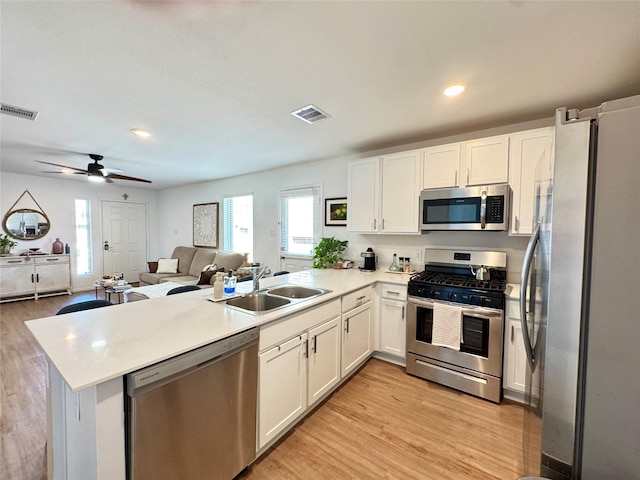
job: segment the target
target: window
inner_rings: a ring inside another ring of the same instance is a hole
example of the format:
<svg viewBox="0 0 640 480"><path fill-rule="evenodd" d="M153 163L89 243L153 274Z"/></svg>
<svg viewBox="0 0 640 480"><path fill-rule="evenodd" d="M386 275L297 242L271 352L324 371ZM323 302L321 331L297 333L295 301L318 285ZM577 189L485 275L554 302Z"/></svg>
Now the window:
<svg viewBox="0 0 640 480"><path fill-rule="evenodd" d="M90 200L82 199L75 199L75 222L76 244L75 252L76 272L77 276L87 276L93 274L92 244L91 225L91 205Z"/></svg>
<svg viewBox="0 0 640 480"><path fill-rule="evenodd" d="M223 249L248 254L248 260L252 259L253 245L253 195L228 197L223 199Z"/></svg>
<svg viewBox="0 0 640 480"><path fill-rule="evenodd" d="M309 188L281 191L281 245L282 255L289 256L312 256L314 247L318 242L321 229L320 222L320 195L318 186Z"/></svg>

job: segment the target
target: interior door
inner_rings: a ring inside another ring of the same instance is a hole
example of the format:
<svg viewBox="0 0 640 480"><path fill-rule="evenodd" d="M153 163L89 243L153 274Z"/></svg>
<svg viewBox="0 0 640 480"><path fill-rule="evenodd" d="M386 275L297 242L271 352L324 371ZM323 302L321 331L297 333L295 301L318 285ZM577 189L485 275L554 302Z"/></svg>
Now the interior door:
<svg viewBox="0 0 640 480"><path fill-rule="evenodd" d="M147 258L147 224L146 205L126 202L119 202L103 201L102 206L102 223L103 273L109 275L123 272L126 281L136 283L139 279L138 274L145 269Z"/></svg>

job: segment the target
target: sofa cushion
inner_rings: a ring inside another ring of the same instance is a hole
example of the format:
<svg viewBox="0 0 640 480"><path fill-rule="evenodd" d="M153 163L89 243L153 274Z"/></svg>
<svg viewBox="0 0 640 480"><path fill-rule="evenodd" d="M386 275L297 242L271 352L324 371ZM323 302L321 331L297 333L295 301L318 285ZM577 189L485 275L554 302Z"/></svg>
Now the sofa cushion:
<svg viewBox="0 0 640 480"><path fill-rule="evenodd" d="M174 249L171 258L178 258L178 272L184 275L189 275L189 271L195 254L197 249L194 247L179 246Z"/></svg>
<svg viewBox="0 0 640 480"><path fill-rule="evenodd" d="M173 282L177 283L181 285L196 285L199 278L192 276L186 275L184 276L169 276L165 278L160 278L158 283Z"/></svg>
<svg viewBox="0 0 640 480"><path fill-rule="evenodd" d="M140 272L139 275L139 281L141 285L158 284L160 280L165 278L169 279L174 278L181 274L160 274L156 273Z"/></svg>
<svg viewBox="0 0 640 480"><path fill-rule="evenodd" d="M198 248L195 253L190 267L187 275L198 277L203 270L207 266L215 263L216 251L202 248Z"/></svg>
<svg viewBox="0 0 640 480"><path fill-rule="evenodd" d="M244 261L244 254L230 251L221 250L216 253L215 262L218 268L224 268L225 271L238 269Z"/></svg>
<svg viewBox="0 0 640 480"><path fill-rule="evenodd" d="M158 265L156 273L161 274L174 274L178 273L179 259L177 258L166 259L161 257L158 261Z"/></svg>

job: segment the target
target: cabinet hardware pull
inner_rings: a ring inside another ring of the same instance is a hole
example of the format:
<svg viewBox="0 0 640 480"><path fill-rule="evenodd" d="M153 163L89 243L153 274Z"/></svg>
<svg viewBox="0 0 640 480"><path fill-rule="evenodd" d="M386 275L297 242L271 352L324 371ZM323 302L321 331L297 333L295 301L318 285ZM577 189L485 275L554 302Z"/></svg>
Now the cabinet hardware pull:
<svg viewBox="0 0 640 480"><path fill-rule="evenodd" d="M399 295L400 293L401 292L391 291L387 290L386 293L390 295Z"/></svg>
<svg viewBox="0 0 640 480"><path fill-rule="evenodd" d="M348 333L349 333L349 318L345 319L345 332Z"/></svg>
<svg viewBox="0 0 640 480"><path fill-rule="evenodd" d="M519 217L517 216L515 216L515 231L518 232L519 232Z"/></svg>
<svg viewBox="0 0 640 480"><path fill-rule="evenodd" d="M514 327L515 326L511 325L511 329L510 340L512 343L514 340Z"/></svg>
<svg viewBox="0 0 640 480"><path fill-rule="evenodd" d="M312 351L315 353L317 353L317 335L314 335L312 339Z"/></svg>
<svg viewBox="0 0 640 480"><path fill-rule="evenodd" d="M385 221L383 217L381 224L381 229L384 230Z"/></svg>
<svg viewBox="0 0 640 480"><path fill-rule="evenodd" d="M39 273L36 273L36 283L40 282L39 281Z"/></svg>
<svg viewBox="0 0 640 480"><path fill-rule="evenodd" d="M373 225L373 230L376 230L377 222L376 218L375 220L374 218Z"/></svg>
<svg viewBox="0 0 640 480"><path fill-rule="evenodd" d="M466 184L467 185L469 185L469 169L467 169Z"/></svg>
<svg viewBox="0 0 640 480"><path fill-rule="evenodd" d="M303 356L304 358L308 358L308 341L306 338L303 343Z"/></svg>
<svg viewBox="0 0 640 480"><path fill-rule="evenodd" d="M357 297L356 301L357 300L359 301L366 298L366 295L362 295L364 296Z"/></svg>
<svg viewBox="0 0 640 480"><path fill-rule="evenodd" d="M48 258L45 260L49 262L54 261L59 261L59 258Z"/></svg>
<svg viewBox="0 0 640 480"><path fill-rule="evenodd" d="M456 169L455 171L454 186L458 186L458 170Z"/></svg>
<svg viewBox="0 0 640 480"><path fill-rule="evenodd" d="M16 264L18 263L22 263L22 261L20 260L9 260L8 263Z"/></svg>
<svg viewBox="0 0 640 480"><path fill-rule="evenodd" d="M34 274L31 274L31 279L32 283L35 283L34 278Z"/></svg>
<svg viewBox="0 0 640 480"><path fill-rule="evenodd" d="M403 306L402 309L402 313L401 317L404 321L405 317L405 306Z"/></svg>

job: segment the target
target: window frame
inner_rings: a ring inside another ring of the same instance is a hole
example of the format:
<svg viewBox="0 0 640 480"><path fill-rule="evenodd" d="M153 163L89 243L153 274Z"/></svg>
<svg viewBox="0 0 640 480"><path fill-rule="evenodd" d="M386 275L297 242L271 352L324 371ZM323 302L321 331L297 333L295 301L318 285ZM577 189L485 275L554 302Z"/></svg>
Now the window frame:
<svg viewBox="0 0 640 480"><path fill-rule="evenodd" d="M313 257L313 251L323 234L322 227L323 218L322 213L322 190L320 185L310 185L308 186L294 187L280 190L279 199L279 222L280 236L280 256L282 259L286 258L306 260L311 260ZM308 196L310 195L314 196L313 229L311 248L309 254L291 253L285 250L285 233L284 228L285 216L284 207L285 209L284 199L296 196Z"/></svg>
<svg viewBox="0 0 640 480"><path fill-rule="evenodd" d="M94 272L93 232L92 225L92 201L88 198L74 198L74 231L75 241L73 266L74 265L76 277L88 277L93 276ZM78 223L78 206L79 202L83 202L85 208L83 213L86 215L86 223L82 225ZM80 251L82 247L86 247L87 253L86 264L88 268L80 270L80 260L84 258ZM81 227L86 233L82 236L86 236L86 240L81 247L80 235Z"/></svg>
<svg viewBox="0 0 640 480"><path fill-rule="evenodd" d="M233 231L231 226L231 231L228 231L229 221L231 221L233 217L230 220L227 216L228 211L227 208L227 202L236 198L245 197L251 197L251 248L249 252L243 251L239 253L248 253L247 258L249 262L253 257L255 244L255 240L254 236L255 232L254 209L255 202L254 201L254 193L246 193L242 194L236 194L224 196L222 199L222 232L223 236L222 241L222 250L240 251L233 247ZM231 248L228 248L227 239L230 238L231 244Z"/></svg>

